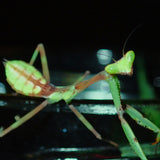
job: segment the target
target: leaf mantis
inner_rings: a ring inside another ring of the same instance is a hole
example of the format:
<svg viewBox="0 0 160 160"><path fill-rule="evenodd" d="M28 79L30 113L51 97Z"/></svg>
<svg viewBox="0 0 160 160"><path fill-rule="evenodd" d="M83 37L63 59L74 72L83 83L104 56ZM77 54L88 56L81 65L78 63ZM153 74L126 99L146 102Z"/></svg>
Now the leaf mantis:
<svg viewBox="0 0 160 160"><path fill-rule="evenodd" d="M146 118L144 118L142 114L132 107L128 105L122 105L120 97L120 84L118 79L116 75L118 74L127 75L132 75L134 69L132 68L135 57L134 51L129 51L119 60L112 64L107 65L104 70L100 72L88 80L83 80L89 73L88 71L78 80L72 85L68 86L54 86L50 84L50 78L47 60L45 50L43 44L39 44L35 50L31 59L29 63L22 61L18 60L6 61L4 62L6 77L7 81L14 90L18 93L28 96L42 97L47 98L43 102L34 109L21 118L20 118L15 122L5 129L1 128L0 137L2 137L18 127L31 118L44 108L50 103L55 103L63 99L67 104L79 93L94 83L101 80L105 80L109 85L110 89L120 122L126 136L129 142L133 149L139 157L143 160L147 160L147 159L137 139L128 123L123 116L124 112L125 112L140 125L147 128L151 130L157 134L156 140L154 144L158 143L160 140L160 129L156 125ZM69 107L73 112L79 119L98 139L103 140L103 138L85 118L82 114L75 109L73 105L69 105ZM40 55L42 66L43 75L36 69L35 69L33 65L39 53ZM110 144L116 145L113 141L107 140Z"/></svg>

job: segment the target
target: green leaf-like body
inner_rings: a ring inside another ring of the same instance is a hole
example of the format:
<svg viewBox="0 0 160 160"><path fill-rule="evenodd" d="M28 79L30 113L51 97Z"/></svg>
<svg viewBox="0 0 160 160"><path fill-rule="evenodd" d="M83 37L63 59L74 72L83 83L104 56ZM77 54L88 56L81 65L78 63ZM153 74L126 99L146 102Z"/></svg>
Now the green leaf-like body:
<svg viewBox="0 0 160 160"><path fill-rule="evenodd" d="M31 65L23 61L17 60L13 60L11 61L7 61L5 64L5 68L6 76L7 80L10 85L15 91L24 95L30 95L34 96L38 95L41 91L41 86L46 84L47 82L43 77L41 73Z"/></svg>

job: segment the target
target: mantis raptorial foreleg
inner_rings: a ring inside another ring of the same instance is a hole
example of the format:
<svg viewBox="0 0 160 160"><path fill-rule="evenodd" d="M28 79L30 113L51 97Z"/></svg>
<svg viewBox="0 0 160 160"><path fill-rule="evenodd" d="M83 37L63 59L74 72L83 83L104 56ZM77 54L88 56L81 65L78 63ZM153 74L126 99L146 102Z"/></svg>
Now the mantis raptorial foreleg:
<svg viewBox="0 0 160 160"><path fill-rule="evenodd" d="M141 157L142 160L147 160L147 159L140 146L140 145L133 132L127 121L124 119L123 115L124 111L122 107L120 96L120 86L118 78L117 79L116 75L111 75L106 81L108 82L113 99L118 115L119 118L121 122L122 127L126 136L132 147L139 157ZM108 72L110 73L114 72L116 74L120 73L120 72L124 74L124 73L126 74L131 72L132 75L132 64L134 60L134 52L132 51L128 51L125 56L121 59L115 63L107 66L105 69L108 74ZM126 68L127 67L129 68Z"/></svg>
<svg viewBox="0 0 160 160"><path fill-rule="evenodd" d="M44 76L48 83L50 82L50 76L49 72L47 59L44 46L42 45L44 44L39 43L41 44L38 44L30 60L29 64L32 65L33 65L39 53L40 53L40 57L42 66L42 71Z"/></svg>
<svg viewBox="0 0 160 160"><path fill-rule="evenodd" d="M148 119L146 118L139 112L135 109L129 105L126 105L125 110L129 115L132 119L134 119L138 124L151 130L156 133L157 133L156 141L152 144L154 144L158 143L160 140L160 129L152 122Z"/></svg>
<svg viewBox="0 0 160 160"><path fill-rule="evenodd" d="M119 118L121 122L122 127L129 142L133 149L142 160L147 160L147 159L137 139L128 123L124 118L123 115L124 111L129 114L130 117L137 121L138 124L147 128L157 133L156 142L154 143L158 143L160 140L160 129L148 119L144 118L142 114L132 107L128 105L124 106L122 105L120 97L120 87L118 77L117 79L116 74L122 74L131 75L133 70L132 71L132 67L135 55L133 51L128 51L120 60L116 62L105 67L105 71L109 74L111 74L110 78L107 78L106 81L108 82L113 99L118 115Z"/></svg>
<svg viewBox="0 0 160 160"><path fill-rule="evenodd" d="M118 79L116 76L110 76L110 77L107 81L110 87L110 90L112 94L113 99L118 115L119 118L121 122L122 127L127 138L130 143L130 144L139 157L141 157L142 160L147 160L147 159L141 148L139 143L130 126L126 120L124 119L123 115L124 111L122 107L120 96L119 84Z"/></svg>
<svg viewBox="0 0 160 160"><path fill-rule="evenodd" d="M123 116L123 112L122 108L121 108L118 113L118 116L121 122L122 127L127 138L130 144L139 157L141 157L142 160L147 160L147 159L137 139L130 126L126 120L125 120Z"/></svg>

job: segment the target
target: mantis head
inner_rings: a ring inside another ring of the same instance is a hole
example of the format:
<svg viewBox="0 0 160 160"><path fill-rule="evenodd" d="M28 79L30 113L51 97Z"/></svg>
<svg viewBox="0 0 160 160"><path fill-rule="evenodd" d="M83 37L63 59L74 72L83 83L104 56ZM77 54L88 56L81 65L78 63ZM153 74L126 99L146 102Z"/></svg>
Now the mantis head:
<svg viewBox="0 0 160 160"><path fill-rule="evenodd" d="M114 63L110 64L105 67L105 71L110 74L115 74L128 75L132 75L133 71L133 69L132 68L135 57L135 53L131 50L129 51L119 60Z"/></svg>

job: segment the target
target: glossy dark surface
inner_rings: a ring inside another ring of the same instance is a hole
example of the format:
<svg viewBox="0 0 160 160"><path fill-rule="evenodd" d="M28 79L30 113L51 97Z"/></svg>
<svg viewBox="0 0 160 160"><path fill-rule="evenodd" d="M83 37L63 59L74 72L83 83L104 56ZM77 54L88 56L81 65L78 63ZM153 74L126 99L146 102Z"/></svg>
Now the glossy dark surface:
<svg viewBox="0 0 160 160"><path fill-rule="evenodd" d="M103 137L114 141L119 144L120 148L115 147L102 141L97 140L83 125L68 108L66 104L63 102L47 106L47 107L33 118L17 129L13 131L4 137L0 139L1 143L0 150L1 156L5 158L20 159L46 159L67 158L67 157L87 159L100 159L107 158L105 159L120 157L124 154L133 156L133 154L129 153L130 149L126 152L123 147L128 146L128 143L122 130L112 101L106 101L98 100L100 101L90 100L91 101L83 100L74 100L72 103L79 111L85 115L85 116L95 127L102 135ZM21 96L5 95L0 95L0 101L1 105L0 112L1 122L5 127L12 122L15 115L23 115L36 106L43 100L41 99L29 98ZM149 146L154 141L155 137L153 133L144 128L140 127L132 120L127 116L126 117L131 125L136 135L142 144L144 143L148 143L149 147L152 147L152 151L150 154L151 157L159 155L159 147L158 147L157 155L155 155L156 146ZM160 101L147 101L122 101L135 107L136 105L139 110L143 111L143 108L146 107L159 111ZM109 110L109 112L104 112L104 110ZM97 110L97 106L100 106Z"/></svg>

